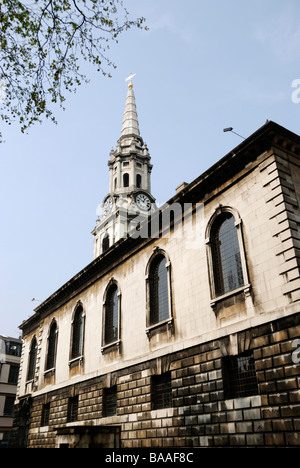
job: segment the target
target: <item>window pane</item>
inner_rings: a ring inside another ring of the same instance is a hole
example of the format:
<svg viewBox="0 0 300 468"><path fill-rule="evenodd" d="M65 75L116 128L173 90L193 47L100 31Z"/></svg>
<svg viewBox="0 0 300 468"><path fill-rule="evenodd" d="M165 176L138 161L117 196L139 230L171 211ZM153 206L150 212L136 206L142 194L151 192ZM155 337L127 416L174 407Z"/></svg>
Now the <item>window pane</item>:
<svg viewBox="0 0 300 468"><path fill-rule="evenodd" d="M13 416L14 412L14 407L15 397L7 396L6 395L4 410L4 416Z"/></svg>
<svg viewBox="0 0 300 468"><path fill-rule="evenodd" d="M57 330L56 323L53 323L51 327L51 328L48 341L48 353L47 357L46 370L53 369L55 366L55 360L56 344Z"/></svg>
<svg viewBox="0 0 300 468"><path fill-rule="evenodd" d="M223 359L224 384L225 398L229 399L234 398L238 398L255 395L259 394L258 388L258 384L255 369L255 363L253 353L245 353L240 355L227 357Z"/></svg>
<svg viewBox="0 0 300 468"><path fill-rule="evenodd" d="M82 307L78 307L78 308L75 314L73 325L73 332L72 353L72 359L74 359L82 355L83 345L83 311Z"/></svg>
<svg viewBox="0 0 300 468"><path fill-rule="evenodd" d="M70 397L68 404L68 414L67 418L68 422L74 422L78 420L78 396L76 396L71 398Z"/></svg>
<svg viewBox="0 0 300 468"><path fill-rule="evenodd" d="M33 380L34 378L35 369L37 352L37 346L36 339L35 339L32 341L31 348L29 355L29 362L28 371L27 380Z"/></svg>
<svg viewBox="0 0 300 468"><path fill-rule="evenodd" d="M108 389L104 389L103 400L103 416L106 417L116 415L117 411L117 387L115 386L113 387Z"/></svg>
<svg viewBox="0 0 300 468"><path fill-rule="evenodd" d="M12 341L7 341L5 342L6 348L6 354L20 357L21 355L22 346L21 343L17 343Z"/></svg>
<svg viewBox="0 0 300 468"><path fill-rule="evenodd" d="M242 269L238 238L234 217L230 214L221 217L217 222L212 232L212 251L215 285L216 295L218 296L234 290L244 285L244 281Z"/></svg>
<svg viewBox="0 0 300 468"><path fill-rule="evenodd" d="M47 426L49 425L50 409L50 403L48 403L43 405L42 411L41 426Z"/></svg>
<svg viewBox="0 0 300 468"><path fill-rule="evenodd" d="M8 382L10 384L17 384L18 382L19 366L11 365L10 366Z"/></svg>
<svg viewBox="0 0 300 468"><path fill-rule="evenodd" d="M118 290L116 285L114 285L109 290L106 302L106 306L105 329L105 344L113 343L118 340L118 324L119 320L118 313L119 315L118 308Z"/></svg>
<svg viewBox="0 0 300 468"><path fill-rule="evenodd" d="M154 263L151 270L150 287L151 313L151 324L158 323L169 318L169 297L168 278L168 274L166 266L166 257L160 256Z"/></svg>

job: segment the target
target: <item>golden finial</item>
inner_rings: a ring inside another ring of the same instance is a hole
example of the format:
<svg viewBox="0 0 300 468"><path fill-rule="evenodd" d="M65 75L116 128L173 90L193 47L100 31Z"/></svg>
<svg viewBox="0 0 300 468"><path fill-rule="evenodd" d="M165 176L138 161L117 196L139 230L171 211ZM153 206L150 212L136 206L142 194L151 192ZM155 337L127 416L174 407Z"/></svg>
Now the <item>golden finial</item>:
<svg viewBox="0 0 300 468"><path fill-rule="evenodd" d="M131 72L129 77L125 79L125 81L129 81L130 79L130 82L128 86L131 90L133 88L132 79L135 75L136 77L136 74L133 74Z"/></svg>

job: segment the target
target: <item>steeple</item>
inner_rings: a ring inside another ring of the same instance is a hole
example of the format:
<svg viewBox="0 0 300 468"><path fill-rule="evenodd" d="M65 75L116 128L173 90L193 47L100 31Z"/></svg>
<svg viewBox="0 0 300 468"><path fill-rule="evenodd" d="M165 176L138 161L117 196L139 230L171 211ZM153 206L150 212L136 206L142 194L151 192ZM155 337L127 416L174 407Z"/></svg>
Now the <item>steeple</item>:
<svg viewBox="0 0 300 468"><path fill-rule="evenodd" d="M140 135L139 125L135 97L133 89L132 79L135 75L130 74L126 81L130 80L128 88L122 125L121 136L118 140L116 150L112 150L110 154L110 160L108 164L110 168L110 181L109 190L110 194L123 195L132 194L135 190L140 189L147 191L150 196L151 190L151 180L150 176L152 168L150 161L150 157L147 146Z"/></svg>
<svg viewBox="0 0 300 468"><path fill-rule="evenodd" d="M122 125L121 136L118 140L116 150L112 149L108 163L110 175L109 182L109 192L105 197L102 204L102 219L98 218L96 226L92 233L95 237L94 258L100 255L109 247L114 243L128 234L128 228L132 220L138 216L142 217L148 217L151 212L156 209L155 200L151 194L151 174L152 166L150 162L150 156L147 146L140 135L137 111L133 88L132 79L135 75L130 74L126 81L130 80L126 99L124 115Z"/></svg>
<svg viewBox="0 0 300 468"><path fill-rule="evenodd" d="M132 83L129 87L127 95L125 108L123 121L121 134L121 138L126 136L133 135L140 137L138 118L136 107L135 97Z"/></svg>

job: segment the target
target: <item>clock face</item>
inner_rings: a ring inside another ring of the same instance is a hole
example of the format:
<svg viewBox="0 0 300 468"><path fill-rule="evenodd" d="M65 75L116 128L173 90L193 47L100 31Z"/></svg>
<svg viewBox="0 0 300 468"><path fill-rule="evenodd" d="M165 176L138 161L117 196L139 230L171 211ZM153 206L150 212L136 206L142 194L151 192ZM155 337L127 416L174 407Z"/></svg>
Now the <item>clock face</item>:
<svg viewBox="0 0 300 468"><path fill-rule="evenodd" d="M137 205L141 210L145 211L149 211L151 208L151 201L149 197L146 195L141 193L137 195L135 200Z"/></svg>
<svg viewBox="0 0 300 468"><path fill-rule="evenodd" d="M104 203L103 208L103 213L106 217L109 214L112 209L113 204L113 200L112 197L108 197Z"/></svg>

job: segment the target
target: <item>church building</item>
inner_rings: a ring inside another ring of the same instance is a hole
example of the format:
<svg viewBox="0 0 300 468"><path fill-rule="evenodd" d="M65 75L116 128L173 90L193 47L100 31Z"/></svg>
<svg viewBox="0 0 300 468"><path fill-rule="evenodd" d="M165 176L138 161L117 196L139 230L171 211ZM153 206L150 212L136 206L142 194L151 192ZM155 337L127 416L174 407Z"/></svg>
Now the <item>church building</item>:
<svg viewBox="0 0 300 468"><path fill-rule="evenodd" d="M23 344L11 445L15 447L46 448L96 448L289 447L300 447L300 137L270 120L191 183L182 183L163 206L158 207L151 191L151 158L146 144L140 134L134 90L130 79L120 139L108 158L109 192L103 195L102 211L92 232L94 239L93 261L36 308L32 316L21 324Z"/></svg>

